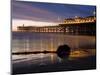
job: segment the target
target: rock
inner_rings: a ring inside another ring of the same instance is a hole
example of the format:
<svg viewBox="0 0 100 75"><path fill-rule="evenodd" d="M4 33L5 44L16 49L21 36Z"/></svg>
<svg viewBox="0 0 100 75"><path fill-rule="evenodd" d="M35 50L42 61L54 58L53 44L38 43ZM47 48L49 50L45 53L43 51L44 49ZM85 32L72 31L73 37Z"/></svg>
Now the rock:
<svg viewBox="0 0 100 75"><path fill-rule="evenodd" d="M66 58L67 59L69 57L70 53L70 47L69 46L65 44L66 45L60 45L57 50L57 54L60 58L65 59Z"/></svg>

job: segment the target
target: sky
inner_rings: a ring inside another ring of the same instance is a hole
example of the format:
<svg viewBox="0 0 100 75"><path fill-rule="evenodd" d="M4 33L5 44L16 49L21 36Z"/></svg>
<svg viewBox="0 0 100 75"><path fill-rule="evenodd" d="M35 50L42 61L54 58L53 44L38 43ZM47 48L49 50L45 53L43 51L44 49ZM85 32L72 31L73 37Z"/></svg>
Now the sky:
<svg viewBox="0 0 100 75"><path fill-rule="evenodd" d="M33 2L16 1L12 1L12 11L11 9L12 17L12 30L16 31L17 30L17 26L22 26L24 24L26 26L44 26L57 25L62 22L64 22L62 21L66 18L74 18L76 16L83 17L92 16L94 11L96 10L96 7L95 6L83 5L79 5L67 4L63 4L49 3Z"/></svg>

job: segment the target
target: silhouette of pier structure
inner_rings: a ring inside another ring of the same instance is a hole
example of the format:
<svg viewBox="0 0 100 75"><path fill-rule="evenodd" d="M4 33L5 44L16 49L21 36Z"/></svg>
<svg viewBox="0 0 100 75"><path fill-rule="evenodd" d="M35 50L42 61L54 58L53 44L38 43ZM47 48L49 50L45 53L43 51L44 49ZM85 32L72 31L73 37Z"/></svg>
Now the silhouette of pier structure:
<svg viewBox="0 0 100 75"><path fill-rule="evenodd" d="M51 33L49 32L54 33L62 33L77 34L86 34L95 35L96 33L96 17L92 16L90 16L88 17L83 18L79 17L72 18L64 19L64 22L60 24L53 26L44 26L40 27L32 26L25 26L23 25L24 26L19 26L17 27L18 31L25 32L44 32Z"/></svg>

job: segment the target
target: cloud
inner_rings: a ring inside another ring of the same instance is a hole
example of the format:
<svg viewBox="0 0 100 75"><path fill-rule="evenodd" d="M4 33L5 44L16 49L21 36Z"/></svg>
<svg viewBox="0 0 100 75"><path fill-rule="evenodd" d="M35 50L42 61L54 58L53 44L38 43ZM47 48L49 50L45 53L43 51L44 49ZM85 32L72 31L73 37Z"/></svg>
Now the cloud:
<svg viewBox="0 0 100 75"><path fill-rule="evenodd" d="M38 21L48 21L46 22L54 21L58 21L56 20L57 18L57 14L54 14L56 13L43 9L39 9L41 8L36 7L31 3L21 2L16 1L12 2L12 18L15 19L20 19L31 20L35 21L33 20Z"/></svg>
<svg viewBox="0 0 100 75"><path fill-rule="evenodd" d="M92 15L92 13L94 10L95 9L94 6L79 5L63 4L55 4L45 3L29 2L17 1L13 1L12 4L12 18L17 19L23 19L27 20L40 21L53 22L57 22L57 19L59 16L63 18L63 19L66 18L73 17L77 15L78 16L87 16Z"/></svg>
<svg viewBox="0 0 100 75"><path fill-rule="evenodd" d="M51 25L57 23L59 23L64 22L62 21L66 18L73 18L75 16L85 17L86 16L93 15L93 13L91 13L95 10L95 6L89 6L79 5L63 4L47 3L31 2L18 1L12 0L12 22L13 22L12 24L14 29L16 29L17 26L24 24L30 25L34 25L34 24L38 26L43 25Z"/></svg>

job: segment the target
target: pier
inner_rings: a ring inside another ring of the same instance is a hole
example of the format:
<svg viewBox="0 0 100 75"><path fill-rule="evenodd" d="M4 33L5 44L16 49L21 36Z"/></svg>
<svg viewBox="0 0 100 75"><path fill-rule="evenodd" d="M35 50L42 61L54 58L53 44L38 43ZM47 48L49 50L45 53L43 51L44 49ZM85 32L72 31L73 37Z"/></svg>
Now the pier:
<svg viewBox="0 0 100 75"><path fill-rule="evenodd" d="M83 18L79 17L72 18L64 19L64 22L60 24L52 26L44 26L40 27L32 26L25 26L23 25L24 26L19 26L17 27L18 31L25 32L45 32L50 33L48 32L57 33L61 33L76 34L86 34L95 35L96 33L96 17L92 16L90 16L88 17Z"/></svg>

